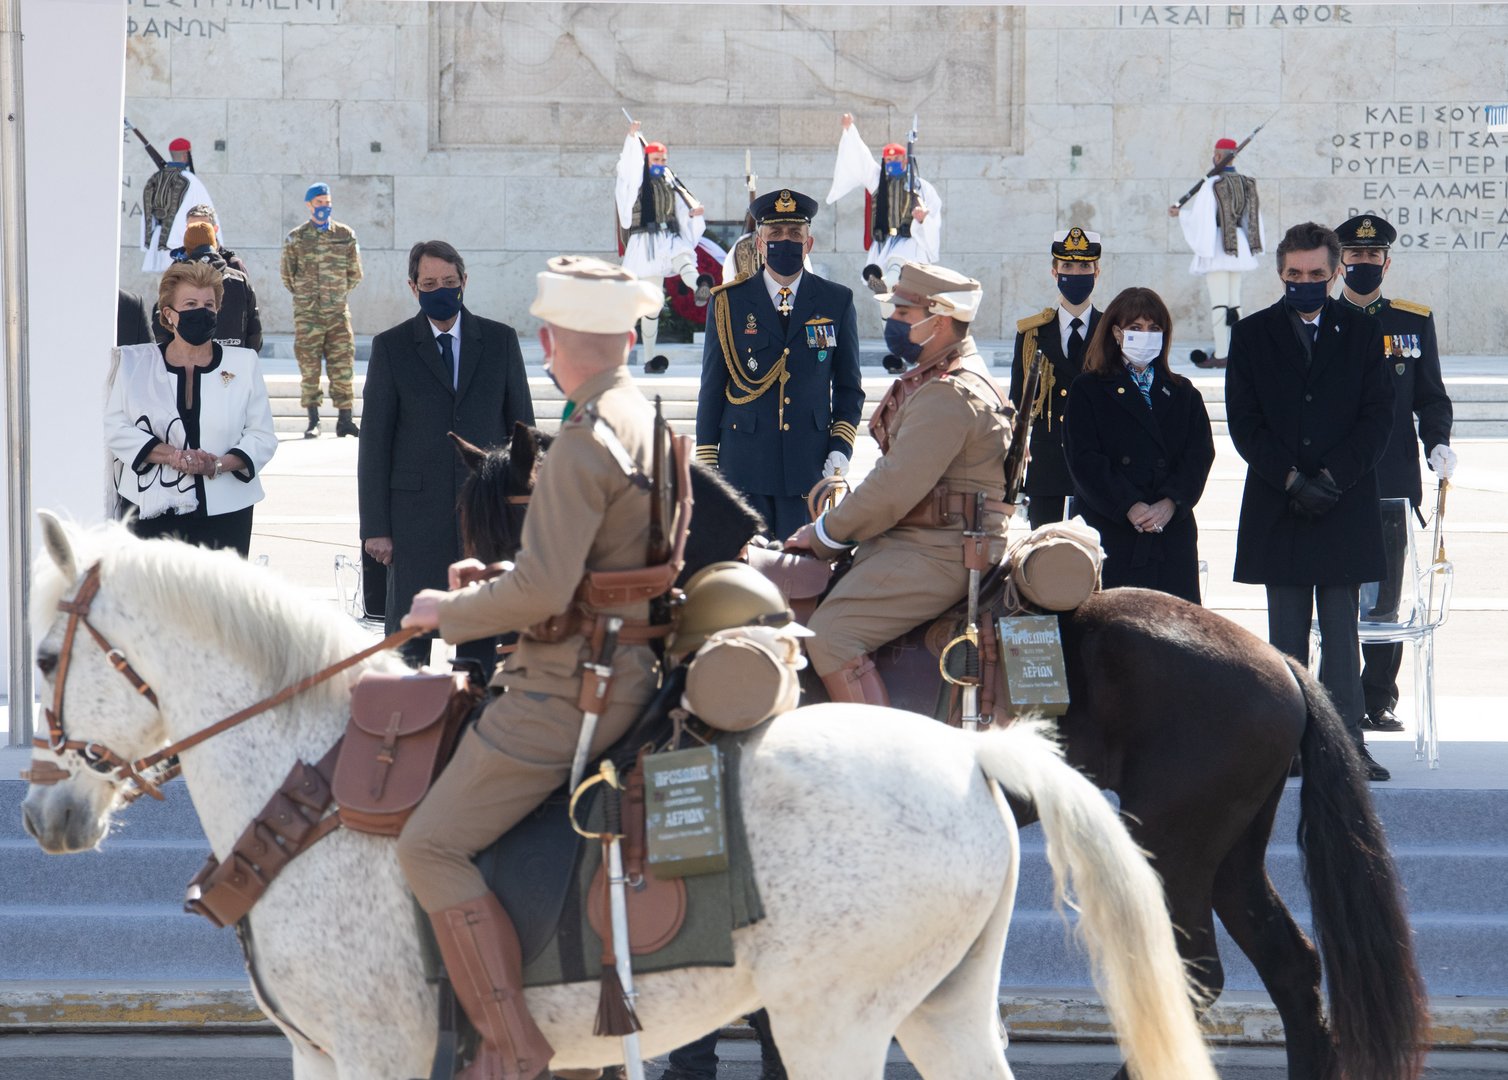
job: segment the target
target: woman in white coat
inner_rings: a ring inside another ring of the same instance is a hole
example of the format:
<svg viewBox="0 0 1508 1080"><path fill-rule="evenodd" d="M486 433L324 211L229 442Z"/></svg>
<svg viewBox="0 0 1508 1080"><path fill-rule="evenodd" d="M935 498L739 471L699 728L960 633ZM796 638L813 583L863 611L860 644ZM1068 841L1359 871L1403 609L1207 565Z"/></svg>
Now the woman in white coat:
<svg viewBox="0 0 1508 1080"><path fill-rule="evenodd" d="M177 263L164 272L159 287L160 322L174 335L168 343L120 347L111 378L104 420L106 444L117 465L116 493L127 503L131 531L145 538L172 536L200 546L236 549L244 558L249 552L254 504L264 496L259 474L277 448L268 394L255 351L213 342L216 315L224 294L221 273L207 263Z"/></svg>

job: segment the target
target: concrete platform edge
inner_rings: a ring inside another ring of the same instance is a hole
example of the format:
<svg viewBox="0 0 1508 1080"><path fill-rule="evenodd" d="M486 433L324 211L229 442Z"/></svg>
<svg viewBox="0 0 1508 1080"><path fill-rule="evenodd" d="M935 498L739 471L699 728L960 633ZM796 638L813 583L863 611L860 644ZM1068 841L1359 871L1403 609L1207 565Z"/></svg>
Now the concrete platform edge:
<svg viewBox="0 0 1508 1080"><path fill-rule="evenodd" d="M277 1030L259 1009L249 988L239 983L172 983L137 985L0 982L0 1035L31 1033L221 1033L272 1034ZM1109 1021L1097 997L1074 991L1045 988L1010 992L1001 996L1001 1012L1013 1042L1109 1042L1112 1038ZM1433 1023L1430 1044L1435 1049L1508 1049L1508 998L1450 998L1430 1001ZM1282 1044L1282 1027L1273 1005L1262 994L1226 994L1206 1018L1205 1029L1212 1041L1222 1045L1274 1046ZM748 1029L742 1024L726 1027L722 1037L748 1037Z"/></svg>

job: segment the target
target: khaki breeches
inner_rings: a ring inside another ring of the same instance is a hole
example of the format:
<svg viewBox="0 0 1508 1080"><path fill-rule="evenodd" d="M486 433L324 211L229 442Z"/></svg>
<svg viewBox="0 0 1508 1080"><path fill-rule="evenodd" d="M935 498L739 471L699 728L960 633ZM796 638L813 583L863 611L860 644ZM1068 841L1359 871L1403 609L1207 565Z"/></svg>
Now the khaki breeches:
<svg viewBox="0 0 1508 1080"><path fill-rule="evenodd" d="M471 859L522 820L568 779L582 720L574 689L569 696L520 691L513 688L496 699L464 736L452 760L407 823L398 841L398 860L421 907L432 913L473 900L487 893L489 888ZM638 718L655 689L652 665L614 665L617 671L610 704L601 717L593 743L593 754L601 753L623 736Z"/></svg>
<svg viewBox="0 0 1508 1080"><path fill-rule="evenodd" d="M876 650L912 628L944 612L967 594L968 573L962 563L961 546L919 547L884 536L862 544L851 568L822 602L808 625L815 635L806 641L808 654L819 677L839 671L848 662Z"/></svg>

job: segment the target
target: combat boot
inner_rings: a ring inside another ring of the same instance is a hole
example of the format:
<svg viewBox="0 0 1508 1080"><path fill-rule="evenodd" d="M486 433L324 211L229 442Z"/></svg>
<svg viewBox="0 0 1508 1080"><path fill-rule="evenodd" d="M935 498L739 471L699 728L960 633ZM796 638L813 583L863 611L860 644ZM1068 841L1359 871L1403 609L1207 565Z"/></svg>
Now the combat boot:
<svg viewBox="0 0 1508 1080"><path fill-rule="evenodd" d="M850 661L837 671L820 677L833 703L864 703L888 707L890 703L887 689L875 666L871 656L865 655Z"/></svg>
<svg viewBox="0 0 1508 1080"><path fill-rule="evenodd" d="M549 1063L554 1051L527 1011L523 992L521 947L512 922L495 896L489 893L474 900L435 912L430 915L442 957L457 997L481 1037L481 1044L471 1064L458 1075L458 1080L543 1080L549 1076Z"/></svg>
<svg viewBox="0 0 1508 1080"><path fill-rule="evenodd" d="M320 415L318 406L310 406L307 408L308 420L308 425L304 433L304 439L317 439L320 435Z"/></svg>
<svg viewBox="0 0 1508 1080"><path fill-rule="evenodd" d="M352 421L352 408L338 409L338 417L336 429L336 437L344 437L348 435L359 437L360 433L359 427Z"/></svg>

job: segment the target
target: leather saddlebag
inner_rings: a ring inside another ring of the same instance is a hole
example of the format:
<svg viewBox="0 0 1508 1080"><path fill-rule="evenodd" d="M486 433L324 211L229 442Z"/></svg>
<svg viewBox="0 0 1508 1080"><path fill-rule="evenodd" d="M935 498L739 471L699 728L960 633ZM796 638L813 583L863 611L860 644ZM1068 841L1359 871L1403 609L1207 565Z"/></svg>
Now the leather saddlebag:
<svg viewBox="0 0 1508 1080"><path fill-rule="evenodd" d="M345 828L378 835L396 836L452 754L463 723L481 696L463 674L399 675L375 674L363 677L352 689L351 715L333 775L332 787Z"/></svg>

